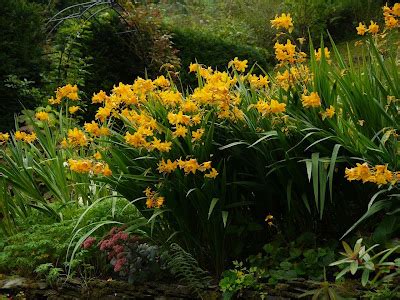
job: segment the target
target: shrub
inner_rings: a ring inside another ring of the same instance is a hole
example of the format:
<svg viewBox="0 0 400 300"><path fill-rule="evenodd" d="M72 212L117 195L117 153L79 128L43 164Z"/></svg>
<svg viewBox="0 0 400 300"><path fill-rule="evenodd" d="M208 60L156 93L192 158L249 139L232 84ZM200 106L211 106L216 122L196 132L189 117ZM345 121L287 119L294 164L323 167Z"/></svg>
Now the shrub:
<svg viewBox="0 0 400 300"><path fill-rule="evenodd" d="M29 81L35 81L37 85L40 80L40 74L44 62L43 57L44 34L42 30L43 21L42 16L42 7L38 5L25 0L4 0L0 8L0 33L1 37L0 46L0 59L1 63L0 70L0 109L1 115L0 126L0 130L11 129L14 123L14 115L24 107L32 107L37 104L36 100L30 95L22 95L17 93L15 89L10 88L5 85L5 81L8 75L14 75L21 79L25 78Z"/></svg>
<svg viewBox="0 0 400 300"><path fill-rule="evenodd" d="M268 50L264 49L231 42L225 40L209 33L204 33L198 30L181 28L171 28L172 34L172 40L175 46L179 51L179 55L181 62L180 78L185 88L188 85L193 86L197 81L193 76L189 76L188 71L190 63L197 61L199 63L219 70L224 71L228 62L234 57L244 58L248 60L250 65L257 64L266 70L272 65L273 61L272 55ZM259 74L262 71L256 66L254 72Z"/></svg>

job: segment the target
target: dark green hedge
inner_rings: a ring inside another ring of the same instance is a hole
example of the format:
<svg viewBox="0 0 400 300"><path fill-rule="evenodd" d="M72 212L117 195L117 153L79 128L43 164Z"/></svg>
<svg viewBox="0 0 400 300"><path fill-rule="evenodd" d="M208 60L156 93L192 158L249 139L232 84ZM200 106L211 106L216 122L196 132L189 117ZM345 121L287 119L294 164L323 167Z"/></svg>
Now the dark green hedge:
<svg viewBox="0 0 400 300"><path fill-rule="evenodd" d="M44 34L42 28L44 21L42 17L42 7L26 0L2 0L0 7L0 93L0 131L12 128L14 124L14 114L22 110L22 105L29 107L34 105L32 96L22 97L14 90L6 86L4 81L8 75L13 74L21 78L25 78L36 82L40 80L40 74L43 64L43 57L42 52L44 41Z"/></svg>
<svg viewBox="0 0 400 300"><path fill-rule="evenodd" d="M181 78L183 85L195 85L196 81L195 76L188 74L188 69L191 62L197 62L223 71L227 69L227 64L235 57L248 60L251 67L255 62L267 71L273 65L274 61L272 53L262 48L257 48L241 44L234 44L198 30L197 31L189 29L170 28L174 45L179 51L178 55L181 60ZM260 68L255 68L255 72L261 72Z"/></svg>

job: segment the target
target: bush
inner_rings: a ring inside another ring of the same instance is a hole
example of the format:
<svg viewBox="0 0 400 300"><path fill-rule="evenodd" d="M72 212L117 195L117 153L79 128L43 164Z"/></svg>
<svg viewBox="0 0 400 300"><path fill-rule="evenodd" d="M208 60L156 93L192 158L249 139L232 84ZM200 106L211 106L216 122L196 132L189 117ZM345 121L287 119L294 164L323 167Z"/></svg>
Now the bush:
<svg viewBox="0 0 400 300"><path fill-rule="evenodd" d="M266 70L273 65L273 57L271 53L265 49L245 45L231 42L224 40L219 37L204 33L198 30L179 28L171 28L172 34L172 40L175 46L179 51L179 55L181 62L180 78L184 87L187 85L193 86L197 81L197 79L188 75L189 65L193 62L197 62L215 68L221 71L225 70L228 63L233 57L237 57L241 59L247 59L250 65L257 64ZM261 71L257 66L254 71L259 74Z"/></svg>
<svg viewBox="0 0 400 300"><path fill-rule="evenodd" d="M42 29L44 22L42 15L42 7L27 0L4 0L0 7L0 59L1 63L0 68L0 111L1 115L0 124L0 131L6 129L11 129L14 123L14 115L24 107L31 107L35 105L35 99L29 95L19 95L16 90L6 87L4 80L6 80L8 75L14 75L20 78L25 78L30 81L34 81L38 84L43 65L43 56L44 34Z"/></svg>
<svg viewBox="0 0 400 300"><path fill-rule="evenodd" d="M69 247L73 230L77 224L76 220L81 216L85 209L71 205L67 205L57 209L63 217L63 221L58 221L53 218L45 216L42 212L32 211L28 218L17 218L18 228L18 232L13 235L0 240L0 273L4 273L33 274L36 268L42 264L51 264L55 267L59 267L65 270L66 266L64 262L67 258L67 251ZM136 210L125 199L107 199L101 201L92 209L88 210L76 228L79 229L89 225L111 220L127 223L138 216ZM72 263L75 269L81 264L90 262L95 265L96 271L103 270L107 266L107 262L87 255L87 251L82 249L82 253L78 254L76 259ZM105 226L94 233L98 242L107 233L110 227ZM78 236L82 236L82 231ZM100 266L99 263L105 263Z"/></svg>
<svg viewBox="0 0 400 300"><path fill-rule="evenodd" d="M331 34L336 42L354 37L355 29L359 22L376 18L383 19L375 13L381 10L381 6L388 2L384 0L296 0L286 0L284 3L284 9L291 12L295 23L297 34L306 37L310 34L314 41L318 43L321 36L327 39L327 31Z"/></svg>

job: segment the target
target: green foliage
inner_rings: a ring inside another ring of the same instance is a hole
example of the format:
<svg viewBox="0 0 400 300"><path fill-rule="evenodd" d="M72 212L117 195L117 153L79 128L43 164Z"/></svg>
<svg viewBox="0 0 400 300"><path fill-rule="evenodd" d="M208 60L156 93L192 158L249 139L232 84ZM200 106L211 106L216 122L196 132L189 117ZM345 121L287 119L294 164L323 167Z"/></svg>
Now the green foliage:
<svg viewBox="0 0 400 300"><path fill-rule="evenodd" d="M346 258L331 263L330 266L339 266L342 270L336 274L336 281L347 274L355 275L359 271L361 271L361 282L362 286L367 286L371 288L380 287L384 284L393 284L395 287L400 277L400 258L398 256L400 245L385 249L377 253L373 253L373 249L378 247L380 244L376 244L368 248L362 244L363 240L362 237L356 241L353 249L344 241L342 242L345 252L340 253Z"/></svg>
<svg viewBox="0 0 400 300"><path fill-rule="evenodd" d="M55 265L62 263L62 259L65 255L68 245L69 238L73 228L73 222L69 220L64 222L41 225L33 225L25 230L18 233L7 239L6 244L2 249L0 256L0 269L2 273L15 272L21 274L31 274L40 265L46 263L51 263Z"/></svg>
<svg viewBox="0 0 400 300"><path fill-rule="evenodd" d="M287 243L279 237L272 242L263 246L264 253L251 256L247 259L249 265L249 269L241 262L233 262L234 268L226 271L222 274L222 278L219 284L225 298L229 299L234 295L244 289L249 289L262 290L262 284L274 285L299 278L320 281L325 278L325 269L334 259L334 250L329 247L317 247L315 234L305 233L294 241ZM323 287L320 292L318 288L312 293L323 293Z"/></svg>
<svg viewBox="0 0 400 300"><path fill-rule="evenodd" d="M292 14L297 34L306 37L310 34L314 42L318 42L321 36L328 38L327 31L333 36L336 42L346 39L353 38L355 34L355 28L360 21L362 22L368 20L377 18L377 13L386 2L382 0L328 0L286 0L284 3L284 10Z"/></svg>
<svg viewBox="0 0 400 300"><path fill-rule="evenodd" d="M36 273L40 276L44 277L49 284L51 285L53 284L59 279L60 275L60 274L63 270L60 268L55 268L52 263L47 263L39 265L35 270L35 274Z"/></svg>
<svg viewBox="0 0 400 300"><path fill-rule="evenodd" d="M179 51L179 55L181 62L180 78L184 88L188 85L193 86L198 80L188 74L190 63L197 62L224 72L229 61L236 57L240 59L247 59L250 66L256 63L264 69L269 68L272 64L273 60L271 52L262 48L252 47L247 45L229 41L209 33L205 33L197 30L174 27L176 28L171 28L174 45ZM260 69L256 67L253 73L261 73Z"/></svg>
<svg viewBox="0 0 400 300"><path fill-rule="evenodd" d="M0 34L1 38L0 45L0 61L2 62L0 68L0 110L1 114L0 127L0 131L6 130L12 128L14 121L14 114L18 112L24 107L33 107L37 102L33 95L17 93L13 86L7 86L5 81L9 75L13 75L18 78L26 79L25 83L33 81L37 83L40 79L39 74L42 71L44 62L43 56L44 35L42 29L44 22L42 18L42 8L41 6L26 0L5 0L0 7Z"/></svg>
<svg viewBox="0 0 400 300"><path fill-rule="evenodd" d="M260 254L254 256L250 256L248 260L251 266L256 266L264 270L263 278L268 280L268 283L275 284L283 280L295 279L300 277L315 280L322 280L324 277L324 268L328 266L334 259L334 250L329 247L317 247L315 234L305 233L294 241L287 243L279 239L277 239L271 243L264 245L264 255Z"/></svg>
<svg viewBox="0 0 400 300"><path fill-rule="evenodd" d="M236 294L244 289L256 289L260 288L257 280L259 276L257 267L251 267L248 269L244 267L242 262L233 261L234 269L227 270L222 273L222 278L219 283L219 287L223 294L223 299L229 300Z"/></svg>
<svg viewBox="0 0 400 300"><path fill-rule="evenodd" d="M52 264L55 268L60 268L71 267L75 274L79 274L82 276L88 276L90 271L92 275L106 272L106 263L103 257L98 253L90 253L82 249L80 243L78 246L79 250L75 260L65 267L64 263L67 257L67 251L70 245L70 240L76 226L76 220L83 212L85 208L78 208L73 205L60 205L57 207L53 204L53 209L58 211L64 220L58 221L53 218L47 217L41 213L33 210L26 218L17 218L18 232L0 242L0 273L17 273L26 275L31 274L42 264L48 265ZM126 223L136 217L137 213L133 206L123 199L104 199L82 217L78 228L83 228L94 223L109 220L113 220ZM105 227L95 233L99 240L109 229L109 227ZM92 272L86 264L90 264L95 268ZM52 272L46 275L54 275Z"/></svg>
<svg viewBox="0 0 400 300"><path fill-rule="evenodd" d="M270 48L272 45L273 34L270 28L270 19L273 19L281 5L277 1L267 0L253 0L205 1L193 1L177 2L158 4L162 13L163 18L168 28L179 28L191 31L200 31L205 35L233 44L248 45L265 48Z"/></svg>
<svg viewBox="0 0 400 300"><path fill-rule="evenodd" d="M181 247L178 244L172 243L169 247L165 253L165 259L167 266L168 271L171 272L174 277L200 295L204 289L209 287L212 279L207 272L200 268L197 261L191 254L187 252Z"/></svg>

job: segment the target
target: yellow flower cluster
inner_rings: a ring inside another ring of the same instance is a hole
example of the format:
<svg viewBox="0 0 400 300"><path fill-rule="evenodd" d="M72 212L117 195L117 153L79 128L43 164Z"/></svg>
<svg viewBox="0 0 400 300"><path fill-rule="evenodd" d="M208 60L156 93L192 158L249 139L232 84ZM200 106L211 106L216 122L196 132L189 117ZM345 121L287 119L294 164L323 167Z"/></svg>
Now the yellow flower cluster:
<svg viewBox="0 0 400 300"><path fill-rule="evenodd" d="M40 121L48 121L49 119L49 114L47 112L41 111L39 113L38 111L35 115L35 118Z"/></svg>
<svg viewBox="0 0 400 300"><path fill-rule="evenodd" d="M70 100L75 101L79 100L78 89L77 85L75 85L67 84L66 86L60 87L56 90L56 96L55 98L53 97L48 100L49 103L53 105L60 104L64 98L66 98Z"/></svg>
<svg viewBox="0 0 400 300"><path fill-rule="evenodd" d="M105 136L106 136L110 135L110 131L108 127L100 127L99 124L94 121L90 122L92 123L85 123L84 126L85 131L91 134L96 137Z"/></svg>
<svg viewBox="0 0 400 300"><path fill-rule="evenodd" d="M0 132L0 145L2 145L2 144L7 142L8 141L10 136L9 133L4 133Z"/></svg>
<svg viewBox="0 0 400 300"><path fill-rule="evenodd" d="M69 159L68 161L68 165L71 171L78 173L84 174L89 173L96 175L111 176L112 172L108 165L108 164L101 162L95 162L91 160L87 159Z"/></svg>
<svg viewBox="0 0 400 300"><path fill-rule="evenodd" d="M303 94L302 97L302 103L303 107L310 108L320 107L321 105L321 100L317 92L313 92L309 95Z"/></svg>
<svg viewBox="0 0 400 300"><path fill-rule="evenodd" d="M400 20L399 22L400 14L400 3L395 3L393 7L391 8L387 6L387 5L383 7L383 12L385 23L385 25L387 29L391 29L395 28L400 27Z"/></svg>
<svg viewBox="0 0 400 300"><path fill-rule="evenodd" d="M400 179L400 172L393 172L387 169L387 165L377 165L373 167L369 167L367 163L359 164L358 162L355 167L350 169L346 168L345 173L345 177L349 181L357 180L359 181L363 181L363 183L370 182L380 185L388 184L389 183L393 184L397 183Z"/></svg>
<svg viewBox="0 0 400 300"><path fill-rule="evenodd" d="M273 99L269 102L260 99L255 105L253 105L262 116L264 116L268 115L272 113L273 114L281 113L285 112L286 108L286 104L284 103L280 103L276 100ZM251 108L252 106L248 107Z"/></svg>
<svg viewBox="0 0 400 300"><path fill-rule="evenodd" d="M148 187L144 192L147 198L146 200L146 204L147 208L158 208L162 207L165 201L165 199L163 196L159 196L159 194L158 193L153 191Z"/></svg>
<svg viewBox="0 0 400 300"><path fill-rule="evenodd" d="M73 128L68 131L68 144L73 147L83 147L87 145L88 144L88 140L84 132L77 128Z"/></svg>
<svg viewBox="0 0 400 300"><path fill-rule="evenodd" d="M321 112L322 118L323 120L327 118L329 119L333 118L333 117L335 114L335 109L331 104L329 108L328 108L323 112Z"/></svg>
<svg viewBox="0 0 400 300"><path fill-rule="evenodd" d="M283 28L289 31L289 33L291 33L293 29L293 22L291 17L290 14L288 14L282 13L281 16L276 15L274 19L270 21L271 23L271 27L278 29Z"/></svg>
<svg viewBox="0 0 400 300"><path fill-rule="evenodd" d="M80 108L79 106L70 106L68 109L69 113L71 114L75 114Z"/></svg>
<svg viewBox="0 0 400 300"><path fill-rule="evenodd" d="M165 174L174 172L178 167L185 172L185 176L191 173L194 174L198 171L203 172L209 171L204 176L207 178L213 178L217 177L218 173L216 169L212 168L211 161L204 162L199 164L196 159L190 159L186 160L178 159L172 162L169 158L166 162L163 158L158 164L158 171Z"/></svg>
<svg viewBox="0 0 400 300"><path fill-rule="evenodd" d="M230 61L228 65L228 67L229 67L233 66L235 70L239 71L240 72L245 72L245 71L247 67L248 61L246 60L240 61L237 56L236 58L235 56L234 60Z"/></svg>
<svg viewBox="0 0 400 300"><path fill-rule="evenodd" d="M16 131L14 136L17 141L19 140L23 141L27 143L31 143L36 140L37 136L36 137L36 133L32 132L31 134L25 133L27 132Z"/></svg>
<svg viewBox="0 0 400 300"><path fill-rule="evenodd" d="M256 76L258 75L248 74L246 79L249 83L251 88L256 89L260 89L268 87L269 82L268 75L262 76L264 75Z"/></svg>
<svg viewBox="0 0 400 300"><path fill-rule="evenodd" d="M300 63L304 62L306 57L307 57L306 53L302 52L297 52L296 49L296 45L292 44L291 40L287 39L286 44L282 44L278 42L276 42L274 46L276 59L280 62L283 63L287 62L292 64L296 63Z"/></svg>
<svg viewBox="0 0 400 300"><path fill-rule="evenodd" d="M279 87L283 88L286 91L288 91L290 87L291 87L297 84L306 85L312 78L309 68L305 65L300 65L296 66L293 66L287 69L282 73L278 71L275 77L275 79Z"/></svg>
<svg viewBox="0 0 400 300"><path fill-rule="evenodd" d="M320 61L322 56L322 50L320 47L317 52L317 50L315 50L315 55L316 61ZM325 58L329 63L330 56L330 52L328 48L326 46L324 49L324 54Z"/></svg>

